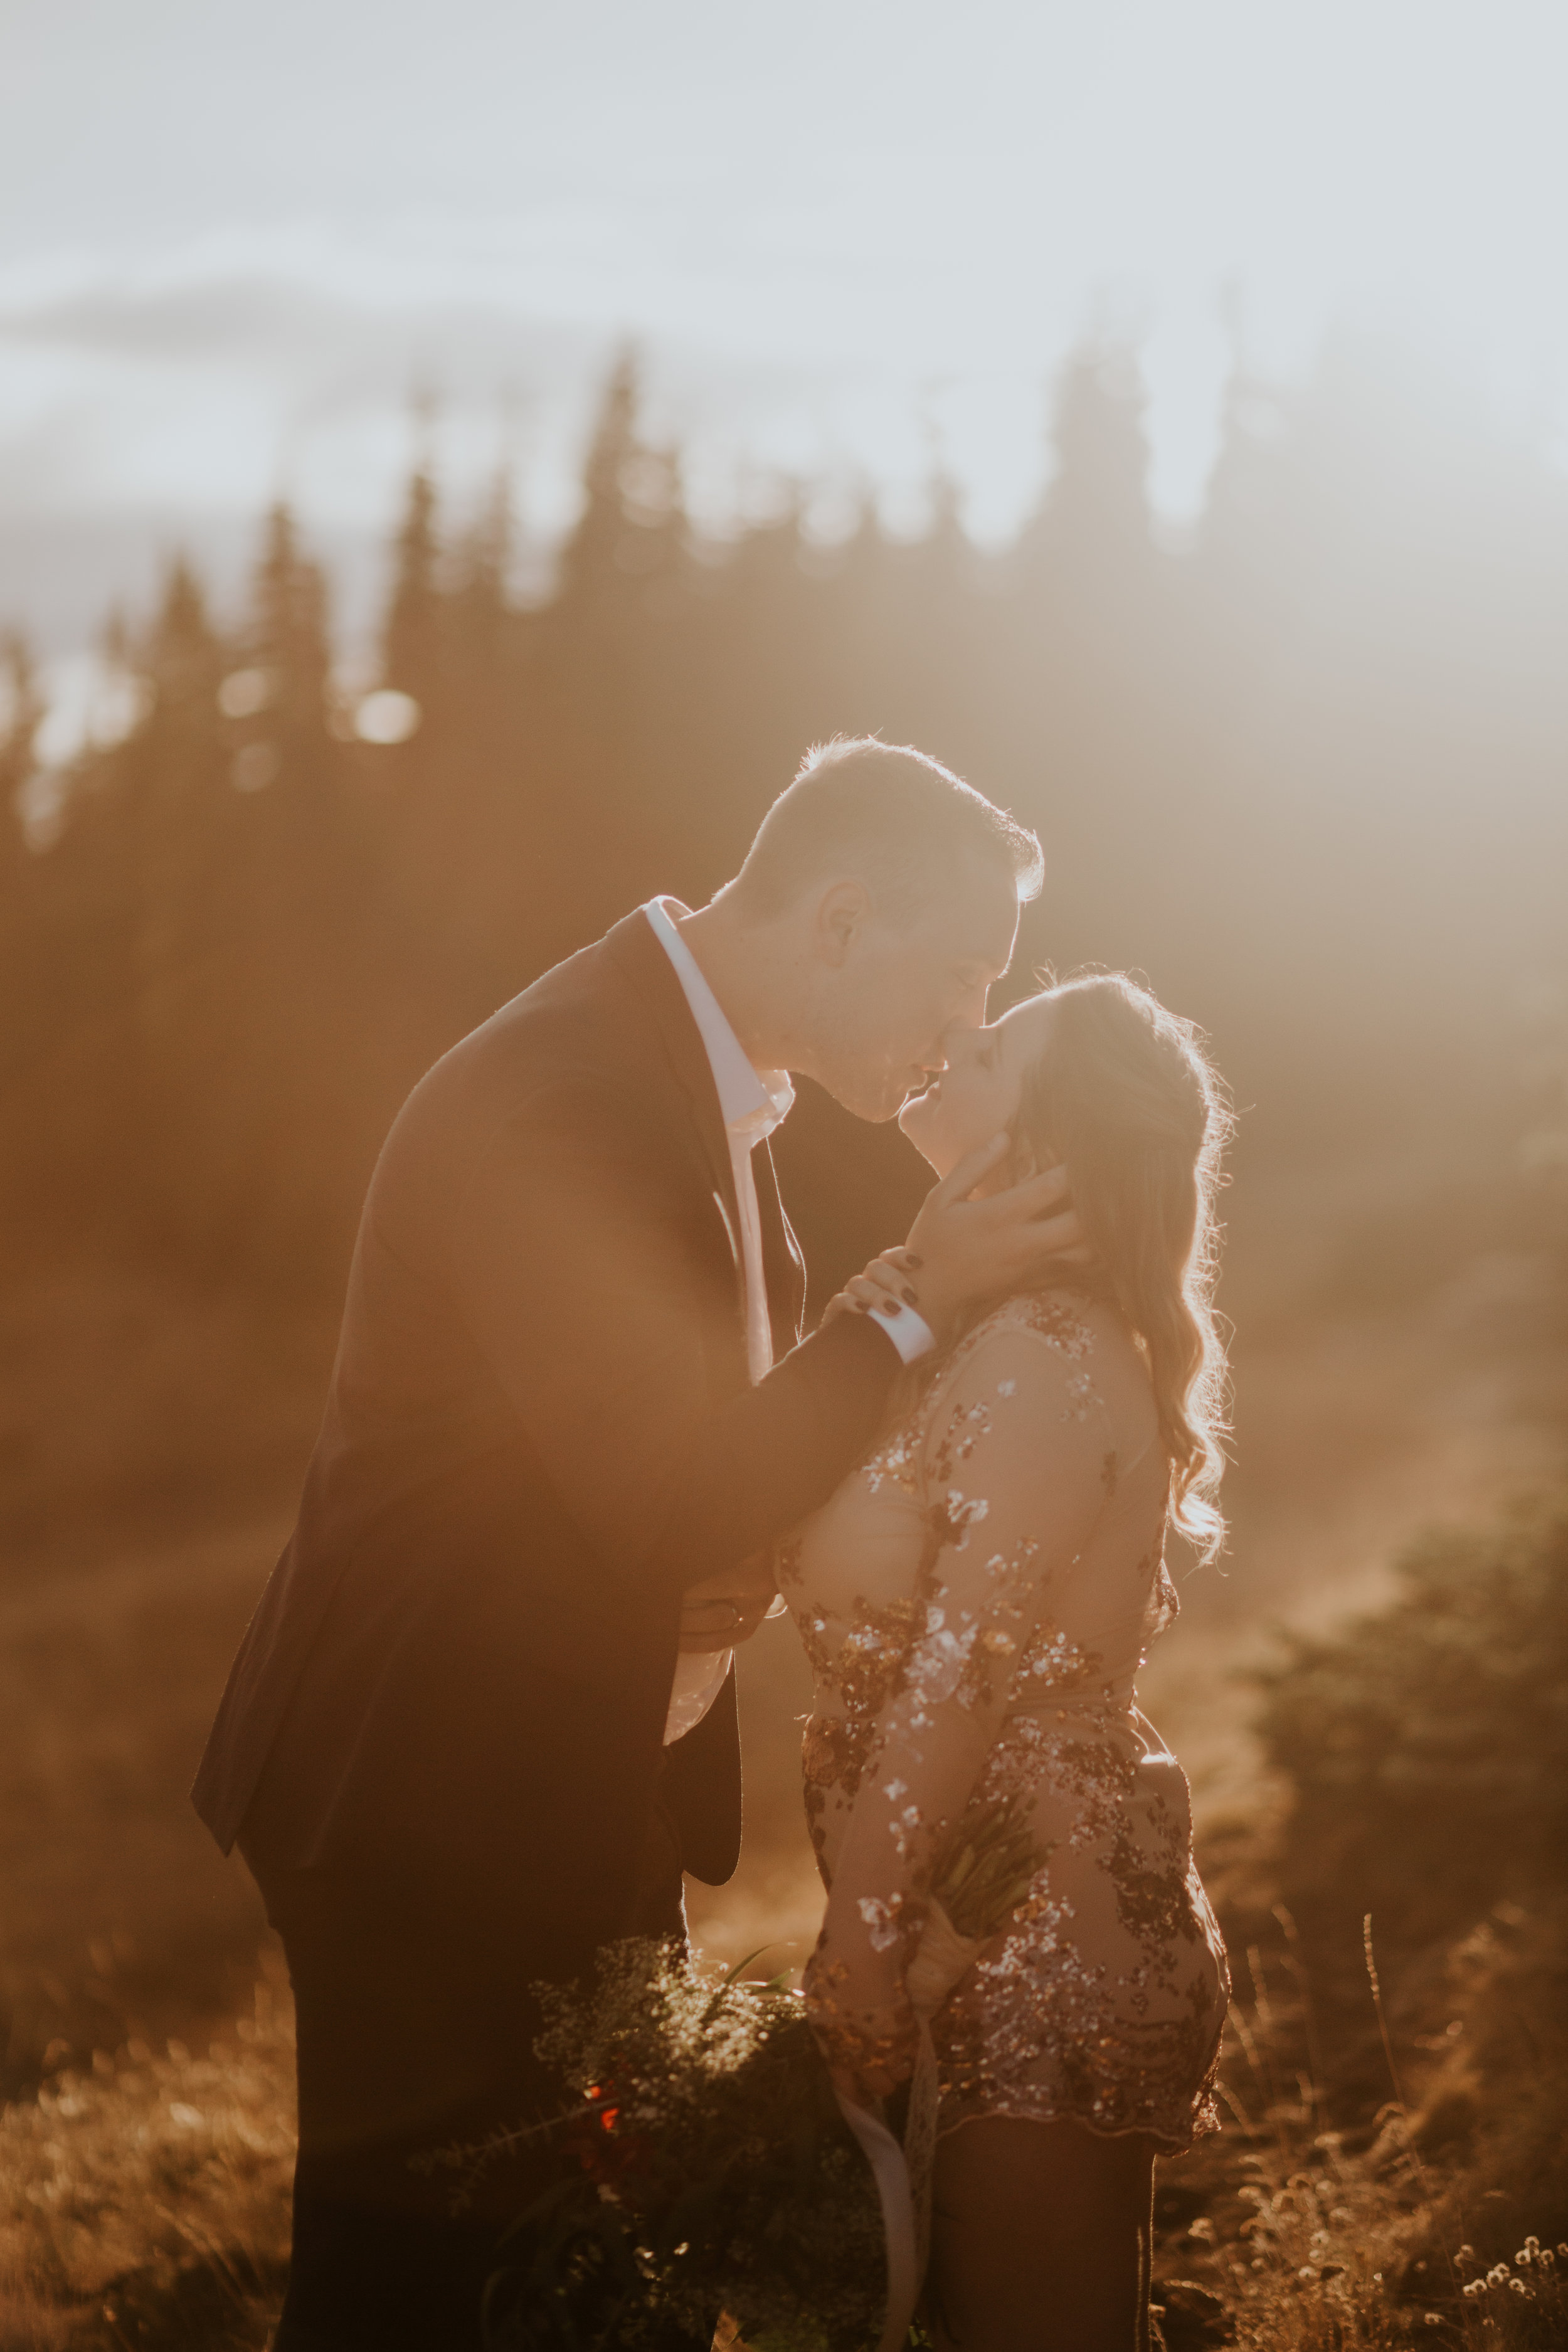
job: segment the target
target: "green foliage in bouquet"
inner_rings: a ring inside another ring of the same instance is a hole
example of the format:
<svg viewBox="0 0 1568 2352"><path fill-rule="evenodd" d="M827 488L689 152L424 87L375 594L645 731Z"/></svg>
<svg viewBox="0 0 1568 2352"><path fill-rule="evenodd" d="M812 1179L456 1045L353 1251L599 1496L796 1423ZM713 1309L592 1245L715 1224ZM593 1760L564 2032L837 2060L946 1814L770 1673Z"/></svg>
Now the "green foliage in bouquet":
<svg viewBox="0 0 1568 2352"><path fill-rule="evenodd" d="M722 2314L751 2352L863 2352L882 2335L888 2290L882 2208L867 2159L843 2117L798 1993L704 1969L672 1940L631 1937L600 1952L590 1985L536 1988L546 2023L535 2051L574 2104L542 2127L563 2159L558 2177L509 2231L486 2305L489 2352L605 2352L668 2344L676 2328L706 2352ZM1007 1800L966 1814L938 1852L930 1884L931 1905L958 1937L977 1943L996 1931L1023 1900L1042 1857ZM476 2173L528 2133L435 2159Z"/></svg>
<svg viewBox="0 0 1568 2352"><path fill-rule="evenodd" d="M495 2352L591 2352L668 2342L676 2326L706 2352L721 2311L731 2316L751 2352L860 2352L881 2333L886 2288L882 2218L869 2168L842 2118L797 1994L705 1973L671 1942L633 1937L601 1952L592 1986L540 1990L547 2024L537 2052L582 2103L556 2128L571 2168L522 2214L506 2240L487 2305L487 2340Z"/></svg>
<svg viewBox="0 0 1568 2352"><path fill-rule="evenodd" d="M931 1902L940 1905L955 1933L965 1938L982 1942L993 1935L1025 1900L1044 1857L1010 1799L990 1801L962 1817L937 1855L931 1887Z"/></svg>

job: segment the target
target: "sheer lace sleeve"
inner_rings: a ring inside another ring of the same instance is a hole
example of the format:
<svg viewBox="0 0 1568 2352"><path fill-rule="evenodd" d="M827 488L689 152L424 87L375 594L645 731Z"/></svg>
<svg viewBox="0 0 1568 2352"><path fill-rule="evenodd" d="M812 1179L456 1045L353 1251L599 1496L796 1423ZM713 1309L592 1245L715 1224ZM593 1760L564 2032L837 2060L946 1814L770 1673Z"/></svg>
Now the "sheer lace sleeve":
<svg viewBox="0 0 1568 2352"><path fill-rule="evenodd" d="M1110 1419L1093 1381L1090 1333L1076 1315L1034 1301L975 1333L932 1391L924 1421L925 1537L917 1599L924 1618L883 1711L835 1866L824 1929L805 1978L807 2010L829 2063L871 2094L887 2092L910 2071L917 2032L903 1984L928 1906L931 1864L943 1837L963 1811L1005 1714L1020 1668L1033 1670L1042 1642L1071 1641L1073 1569L1101 1508L1114 1471Z"/></svg>

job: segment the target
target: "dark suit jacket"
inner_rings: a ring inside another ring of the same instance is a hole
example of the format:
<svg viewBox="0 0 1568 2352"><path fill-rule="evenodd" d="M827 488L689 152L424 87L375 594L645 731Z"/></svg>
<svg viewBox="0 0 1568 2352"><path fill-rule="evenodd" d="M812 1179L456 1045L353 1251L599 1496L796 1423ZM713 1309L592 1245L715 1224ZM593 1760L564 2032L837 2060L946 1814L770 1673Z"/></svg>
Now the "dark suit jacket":
<svg viewBox="0 0 1568 2352"><path fill-rule="evenodd" d="M754 1154L778 1361L761 1385L749 1384L730 1152L704 1049L670 961L640 911L527 990L442 1058L405 1104L379 1160L362 1219L328 1405L294 1533L264 1592L232 1672L193 1795L226 1851L241 1831L251 1859L426 1890L489 1888L543 1970L579 1965L584 1948L616 1931L659 1788L679 1822L686 1865L716 1884L733 1870L741 1830L733 1681L702 1726L666 1754L660 1748L684 1586L756 1553L828 1494L869 1444L899 1360L876 1325L849 1317L796 1346L805 1278L763 1148Z"/></svg>

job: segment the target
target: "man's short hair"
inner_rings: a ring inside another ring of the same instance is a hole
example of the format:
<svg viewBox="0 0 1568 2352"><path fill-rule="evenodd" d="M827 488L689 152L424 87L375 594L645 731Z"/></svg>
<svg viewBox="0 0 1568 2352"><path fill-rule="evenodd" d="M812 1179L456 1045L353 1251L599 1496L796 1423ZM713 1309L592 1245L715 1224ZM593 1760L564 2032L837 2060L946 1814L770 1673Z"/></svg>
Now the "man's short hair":
<svg viewBox="0 0 1568 2352"><path fill-rule="evenodd" d="M910 921L966 860L986 861L1010 876L1020 902L1038 896L1045 868L1037 836L934 760L909 746L891 746L869 737L834 739L809 750L796 775L765 816L732 887L740 908L759 919L781 914L816 882L851 874L866 883L884 917L895 922Z"/></svg>

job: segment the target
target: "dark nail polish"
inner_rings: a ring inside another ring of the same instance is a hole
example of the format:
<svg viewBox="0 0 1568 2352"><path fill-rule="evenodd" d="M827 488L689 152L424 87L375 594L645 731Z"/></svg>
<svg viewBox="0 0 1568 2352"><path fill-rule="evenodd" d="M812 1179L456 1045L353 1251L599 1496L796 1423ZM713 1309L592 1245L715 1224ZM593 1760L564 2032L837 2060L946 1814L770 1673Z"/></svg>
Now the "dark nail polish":
<svg viewBox="0 0 1568 2352"><path fill-rule="evenodd" d="M918 1270L923 1266L923 1259L918 1255L912 1252L906 1252L906 1265L911 1269Z"/></svg>
<svg viewBox="0 0 1568 2352"><path fill-rule="evenodd" d="M918 1305L918 1294L913 1288L906 1285L902 1286L902 1295L907 1303L912 1307Z"/></svg>

